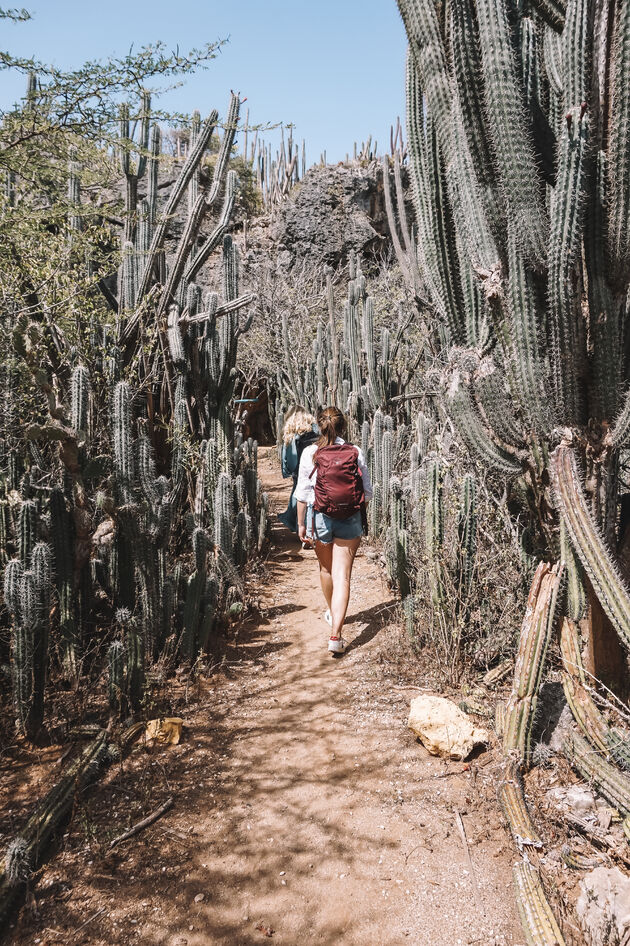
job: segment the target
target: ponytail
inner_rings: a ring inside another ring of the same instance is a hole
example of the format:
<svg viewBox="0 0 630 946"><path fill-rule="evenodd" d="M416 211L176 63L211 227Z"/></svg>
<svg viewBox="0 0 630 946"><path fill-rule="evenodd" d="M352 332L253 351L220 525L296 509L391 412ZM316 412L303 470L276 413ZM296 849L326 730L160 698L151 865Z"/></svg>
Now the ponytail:
<svg viewBox="0 0 630 946"><path fill-rule="evenodd" d="M333 445L338 437L342 437L346 430L346 419L344 415L337 407L332 406L323 409L318 412L317 419L317 423L320 432L320 436L317 442L317 448Z"/></svg>

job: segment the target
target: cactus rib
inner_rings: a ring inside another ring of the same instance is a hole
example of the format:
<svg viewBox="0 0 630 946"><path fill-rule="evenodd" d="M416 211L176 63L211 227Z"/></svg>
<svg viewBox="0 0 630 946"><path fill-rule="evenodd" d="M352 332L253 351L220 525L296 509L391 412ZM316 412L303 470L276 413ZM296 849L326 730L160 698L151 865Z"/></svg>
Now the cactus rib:
<svg viewBox="0 0 630 946"><path fill-rule="evenodd" d="M630 595L624 585L612 555L605 543L588 508L578 469L575 451L569 446L562 444L553 452L551 465L554 494L573 546L590 580L602 606L626 647L630 649Z"/></svg>
<svg viewBox="0 0 630 946"><path fill-rule="evenodd" d="M523 931L526 937L528 946L564 946L565 942L545 895L537 870L528 862L524 860L514 865L513 870L513 875L516 898Z"/></svg>

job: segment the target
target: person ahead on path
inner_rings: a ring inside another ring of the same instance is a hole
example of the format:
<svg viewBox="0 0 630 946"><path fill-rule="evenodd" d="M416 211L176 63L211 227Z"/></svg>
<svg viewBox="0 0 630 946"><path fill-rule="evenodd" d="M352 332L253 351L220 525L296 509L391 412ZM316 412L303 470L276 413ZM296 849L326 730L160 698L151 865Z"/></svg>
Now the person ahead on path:
<svg viewBox="0 0 630 946"><path fill-rule="evenodd" d="M346 429L346 419L337 407L328 407L318 413L317 420L320 436L315 444L304 449L301 458L295 496L297 502L298 534L303 542L309 537L313 540L319 564L321 585L328 608L324 616L332 630L327 650L334 654L343 654L347 646L341 635L349 600L351 576L354 560L366 527L365 504L372 496L372 486L363 451L342 439Z"/></svg>
<svg viewBox="0 0 630 946"><path fill-rule="evenodd" d="M293 486L286 511L278 515L279 521L292 532L297 533L298 529L297 514L297 508L295 496L300 461L303 450L317 440L319 433L314 416L303 407L295 406L288 412L282 435L281 465L283 478L293 477Z"/></svg>

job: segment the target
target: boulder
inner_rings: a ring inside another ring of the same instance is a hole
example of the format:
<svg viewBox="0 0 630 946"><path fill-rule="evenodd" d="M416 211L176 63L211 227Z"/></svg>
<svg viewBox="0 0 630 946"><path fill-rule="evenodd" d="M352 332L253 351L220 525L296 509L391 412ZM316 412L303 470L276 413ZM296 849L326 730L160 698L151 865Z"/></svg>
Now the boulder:
<svg viewBox="0 0 630 946"><path fill-rule="evenodd" d="M474 725L471 719L451 701L442 697L431 695L421 695L411 701L408 726L420 739L422 743L431 754L455 760L464 760L470 755L476 745L487 744L490 738L487 731Z"/></svg>
<svg viewBox="0 0 630 946"><path fill-rule="evenodd" d="M630 878L617 867L609 868L600 866L588 873L580 883L581 892L576 904L576 911L588 946L626 946L630 941Z"/></svg>
<svg viewBox="0 0 630 946"><path fill-rule="evenodd" d="M311 168L301 182L293 188L286 200L276 210L271 233L279 246L279 257L287 268L305 259L321 264L336 266L345 261L353 251L365 256L375 256L386 244L387 226L380 169L376 161L366 166L344 164Z"/></svg>

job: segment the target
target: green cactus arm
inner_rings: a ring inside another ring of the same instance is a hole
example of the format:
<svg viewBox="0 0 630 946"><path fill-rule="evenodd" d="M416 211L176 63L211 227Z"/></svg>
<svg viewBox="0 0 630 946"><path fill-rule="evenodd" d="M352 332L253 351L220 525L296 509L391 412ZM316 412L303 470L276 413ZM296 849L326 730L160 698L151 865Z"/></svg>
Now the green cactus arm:
<svg viewBox="0 0 630 946"><path fill-rule="evenodd" d="M350 285L350 296L346 310L347 338L347 351L349 359L353 392L357 394L360 392L362 381L361 377L360 362L359 336L358 315L358 307L355 302L351 301L352 297L352 282Z"/></svg>
<svg viewBox="0 0 630 946"><path fill-rule="evenodd" d="M630 432L630 389L627 390L621 410L615 420L609 435L610 444L614 448L619 448L627 445Z"/></svg>
<svg viewBox="0 0 630 946"><path fill-rule="evenodd" d="M512 690L505 712L503 743L505 752L516 752L520 760L525 763L529 758L531 730L535 716L538 693L542 679L545 658L554 627L555 612L562 574L562 566L557 562L553 567L542 561L538 566L530 590L520 635Z"/></svg>
<svg viewBox="0 0 630 946"><path fill-rule="evenodd" d="M563 74L562 51L562 40L554 30L547 29L544 34L543 43L543 55L545 67L545 71L552 91L557 96L562 96L563 92Z"/></svg>
<svg viewBox="0 0 630 946"><path fill-rule="evenodd" d="M551 187L555 186L555 163L556 141L554 130L550 123L546 106L547 95L541 80L542 58L539 52L539 31L532 17L525 16L520 21L519 25L522 69L522 79L524 87L524 96L526 108L531 120L533 145L538 166L542 177Z"/></svg>
<svg viewBox="0 0 630 946"><path fill-rule="evenodd" d="M496 268L499 256L488 225L474 166L463 130L459 94L453 94L444 45L434 4L423 0L398 0L398 5L408 37L410 48L417 72L417 80L426 95L429 113L434 123L440 151L443 157L450 200L455 216L462 228L468 253L478 266L491 273ZM417 120L422 120L421 99L417 99Z"/></svg>
<svg viewBox="0 0 630 946"><path fill-rule="evenodd" d="M628 281L628 263L630 259L630 150L627 145L630 138L630 0L622 0L618 5L614 41L613 71L612 84L613 118L610 122L610 139L608 165L612 184L610 193L608 247L618 280L627 286Z"/></svg>
<svg viewBox="0 0 630 946"><path fill-rule="evenodd" d="M583 575L580 564L576 557L568 537L567 530L563 520L560 522L560 540L561 558L565 566L567 575L567 595L568 615L571 620L578 621L583 617L586 610L587 603L584 585L582 578Z"/></svg>
<svg viewBox="0 0 630 946"><path fill-rule="evenodd" d="M137 461L138 477L141 489L145 499L152 511L160 504L162 497L161 493L156 486L156 476L152 444L146 434L142 433L139 437L137 443Z"/></svg>
<svg viewBox="0 0 630 946"><path fill-rule="evenodd" d="M37 505L34 500L28 499L21 504L18 520L18 543L19 557L26 569L30 566L31 555L34 547L37 541L38 527L38 514Z"/></svg>
<svg viewBox="0 0 630 946"><path fill-rule="evenodd" d="M24 565L20 559L12 559L7 562L4 572L4 597L7 607L14 617L19 620L20 610L20 604L19 593L24 570Z"/></svg>
<svg viewBox="0 0 630 946"><path fill-rule="evenodd" d="M130 132L129 109L128 103L121 103L119 110L119 139L117 145L118 156L121 170L126 177L130 171Z"/></svg>
<svg viewBox="0 0 630 946"><path fill-rule="evenodd" d="M594 783L600 793L625 816L630 815L630 775L621 772L602 755L578 732L574 732L567 736L563 743L563 750L570 764L589 782Z"/></svg>
<svg viewBox="0 0 630 946"><path fill-rule="evenodd" d="M131 500L135 471L131 418L131 394L129 386L125 381L119 381L114 390L113 421L114 435L113 439L114 455L114 467L123 503L127 505Z"/></svg>
<svg viewBox="0 0 630 946"><path fill-rule="evenodd" d="M179 308L175 303L169 307L167 321L167 339L170 356L175 368L180 369L186 364L186 358L180 325L180 313Z"/></svg>
<svg viewBox="0 0 630 946"><path fill-rule="evenodd" d="M568 0L566 7L566 18L562 38L562 56L564 103L565 110L578 107L589 100L590 92L593 31L591 18L592 12L592 0Z"/></svg>
<svg viewBox="0 0 630 946"><path fill-rule="evenodd" d="M238 247L229 234L223 237L223 273L224 295L226 300L233 301L237 299L239 292L239 256Z"/></svg>
<svg viewBox="0 0 630 946"><path fill-rule="evenodd" d="M138 146L138 160L136 172L136 176L139 181L144 176L147 166L147 160L150 140L151 98L150 93L143 90L140 117L140 124Z"/></svg>
<svg viewBox="0 0 630 946"><path fill-rule="evenodd" d="M199 185L200 179L199 168L197 168L190 181L188 187L188 205L189 213L196 202L199 192ZM190 135L190 147L193 148L201 127L201 120L199 111L195 110L192 116Z"/></svg>
<svg viewBox="0 0 630 946"><path fill-rule="evenodd" d="M563 667L562 680L565 696L575 720L586 737L597 750L607 756L611 756L618 765L626 770L630 769L630 740L627 731L621 732L610 727L594 701L582 661L577 623L565 617L562 624L560 643Z"/></svg>
<svg viewBox="0 0 630 946"><path fill-rule="evenodd" d="M147 199L149 214L149 221L151 228L151 237L153 234L153 228L157 221L157 207L159 164L159 158L161 151L161 131L159 125L155 124L151 128L149 149L150 153L148 164L147 189ZM150 248L150 242L147 248L147 254Z"/></svg>
<svg viewBox="0 0 630 946"><path fill-rule="evenodd" d="M478 0L477 10L483 70L485 82L488 129L510 218L517 229L525 258L537 267L543 268L546 260L547 216L540 198L540 182L528 119L523 108L521 91L505 0Z"/></svg>
<svg viewBox="0 0 630 946"><path fill-rule="evenodd" d="M381 161L381 168L383 183L383 190L385 201L385 206L389 231L397 261L404 278L408 284L412 282L410 263L406 249L403 249L398 230L399 230L393 206L390 173L390 160L388 155L383 155Z"/></svg>
<svg viewBox="0 0 630 946"><path fill-rule="evenodd" d="M238 126L241 101L237 94L232 92L226 118L223 125L224 131L219 151L214 166L212 183L206 199L208 207L212 208L216 202L223 188L225 176Z"/></svg>
<svg viewBox="0 0 630 946"><path fill-rule="evenodd" d="M444 219L442 211L445 199L444 176L433 120L430 115L424 115L423 94L416 65L413 57L409 56L407 62L407 110L408 132L415 208L420 233L419 250L423 258L425 277L437 306L455 338L460 334L460 316L456 281L457 271L453 272L453 262L457 259L454 247L454 228L450 227L446 235L447 223Z"/></svg>
<svg viewBox="0 0 630 946"><path fill-rule="evenodd" d="M89 404L91 390L89 373L85 366L78 365L73 371L71 378L71 422L73 430L77 433L87 434L88 429Z"/></svg>
<svg viewBox="0 0 630 946"><path fill-rule="evenodd" d="M549 254L549 279L552 375L556 398L566 425L578 423L580 419L580 380L584 373L585 353L585 338L582 329L581 299L577 290L574 270L581 262L581 241L583 226L584 193L588 174L587 156L589 121L580 106L567 113L560 145L560 152L557 182L551 206L551 224Z"/></svg>
<svg viewBox="0 0 630 946"><path fill-rule="evenodd" d="M531 267L524 260L519 250L517 235L512 224L508 229L509 280L509 314L510 336L515 353L514 372L518 382L519 398L527 424L536 432L547 432L551 427L554 413L549 404L546 366L539 322L541 302L541 291Z"/></svg>
<svg viewBox="0 0 630 946"><path fill-rule="evenodd" d="M450 416L464 442L468 445L470 449L493 467L507 474L515 474L520 472L522 467L518 459L496 444L482 423L466 385L461 380L458 372L454 372L453 378L447 393L447 408Z"/></svg>
<svg viewBox="0 0 630 946"><path fill-rule="evenodd" d="M150 289L157 254L162 247L167 228L185 192L191 178L194 174L216 128L219 115L215 109L204 122L194 146L190 151L182 168L181 172L157 221L155 230L140 282L138 293L138 301L142 300Z"/></svg>
<svg viewBox="0 0 630 946"><path fill-rule="evenodd" d="M461 0L450 6L453 74L458 86L462 118L473 164L476 169L480 186L485 195L489 221L496 236L504 227L503 215L496 195L497 177L490 145L484 122L485 104L479 31L474 0Z"/></svg>
<svg viewBox="0 0 630 946"><path fill-rule="evenodd" d="M610 270L606 250L606 238L608 230L608 169L606 152L600 150L597 154L591 197L587 205L584 246L590 319L590 332L592 336L592 382L589 397L594 415L599 419L610 422L619 412L620 393L623 388L623 373L624 359L622 353L623 323L625 307L619 298L615 298L610 283ZM623 442L613 432L613 443L617 446ZM618 435L630 420L630 415L617 431Z"/></svg>
<svg viewBox="0 0 630 946"><path fill-rule="evenodd" d="M82 228L83 223L81 215L81 188L80 184L81 176L81 164L75 160L68 161L68 203L70 207L68 217L68 225L71 232L80 232Z"/></svg>
<svg viewBox="0 0 630 946"><path fill-rule="evenodd" d="M500 376L500 372L490 359L484 359L475 373L473 381L473 393L481 413L488 425L495 433L499 440L513 448L521 449L526 445L522 426L516 414L510 397L504 386L503 380Z"/></svg>
<svg viewBox="0 0 630 946"><path fill-rule="evenodd" d="M425 115L423 93L416 64L412 55L408 52L406 78L406 109L412 191L419 238L417 245L418 261L435 307L444 321L453 326L458 325L459 319L453 285L449 271L444 268L449 256L444 252L451 243L441 244L436 234L437 200L433 189L431 172L434 167L435 151L432 146L435 138L431 116Z"/></svg>
<svg viewBox="0 0 630 946"><path fill-rule="evenodd" d="M504 773L499 784L498 793L499 801L515 841L520 850L524 847L538 849L542 847L542 841L532 822L525 799L521 772L519 763L513 759L508 759Z"/></svg>
<svg viewBox="0 0 630 946"><path fill-rule="evenodd" d="M556 448L551 457L551 468L554 496L574 548L604 610L611 621L624 645L630 649L630 594L625 586L611 552L605 543L588 507L581 478L579 474L575 452L571 447L563 444Z"/></svg>
<svg viewBox="0 0 630 946"><path fill-rule="evenodd" d="M532 0L532 5L536 10L544 22L556 33L561 33L564 29L567 5L565 0Z"/></svg>
<svg viewBox="0 0 630 946"><path fill-rule="evenodd" d="M130 311L134 309L136 301L137 289L137 274L136 257L134 243L129 240L124 240L122 247L121 274L121 281L119 297L119 312Z"/></svg>
<svg viewBox="0 0 630 946"><path fill-rule="evenodd" d="M220 244L226 233L232 215L237 189L238 177L234 171L229 171L227 177L223 205L220 216L215 227L186 269L184 275L184 281L189 282L195 279L199 271L215 248Z"/></svg>
<svg viewBox="0 0 630 946"><path fill-rule="evenodd" d="M538 871L534 867L529 861L523 860L513 865L513 876L516 900L523 931L529 946L565 946L565 941L545 895Z"/></svg>

